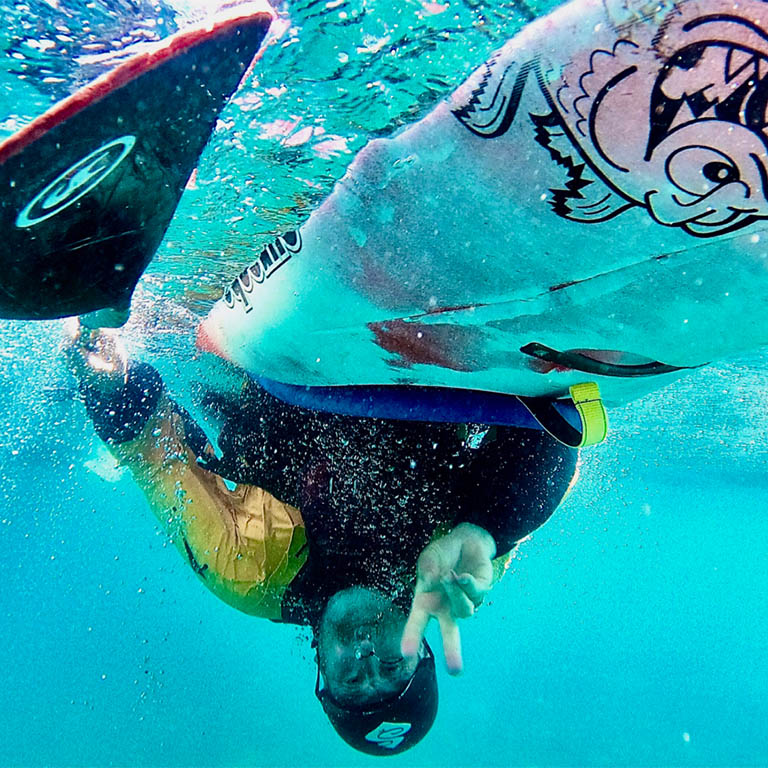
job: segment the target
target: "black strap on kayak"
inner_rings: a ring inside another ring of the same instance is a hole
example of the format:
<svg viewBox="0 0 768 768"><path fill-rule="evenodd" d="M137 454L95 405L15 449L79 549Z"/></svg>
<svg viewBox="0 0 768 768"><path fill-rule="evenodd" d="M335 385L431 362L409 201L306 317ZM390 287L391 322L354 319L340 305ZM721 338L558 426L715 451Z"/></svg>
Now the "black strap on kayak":
<svg viewBox="0 0 768 768"><path fill-rule="evenodd" d="M581 422L581 430L575 427L556 409L553 399L518 396L516 397L547 433L560 442L570 447L577 448L598 444L606 438L608 429L607 414L602 402L598 385L594 381L571 386L570 393L574 404L579 414Z"/></svg>
<svg viewBox="0 0 768 768"><path fill-rule="evenodd" d="M677 367L658 362L654 362L638 365L622 365L602 362L576 352L559 352L535 341L522 347L520 351L525 354L565 368L602 376L621 377L631 378L658 375L693 369L701 366L689 366Z"/></svg>

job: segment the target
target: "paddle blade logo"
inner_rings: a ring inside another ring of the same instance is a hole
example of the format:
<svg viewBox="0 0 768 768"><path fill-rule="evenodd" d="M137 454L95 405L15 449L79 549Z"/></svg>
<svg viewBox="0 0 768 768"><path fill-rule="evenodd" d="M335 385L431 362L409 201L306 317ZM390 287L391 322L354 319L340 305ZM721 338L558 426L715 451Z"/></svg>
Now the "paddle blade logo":
<svg viewBox="0 0 768 768"><path fill-rule="evenodd" d="M135 136L127 135L103 145L73 165L46 186L19 214L15 225L20 228L31 227L56 215L73 204L97 186L117 168L133 149L136 140Z"/></svg>
<svg viewBox="0 0 768 768"><path fill-rule="evenodd" d="M405 736L411 728L411 723L393 723L385 721L368 733L365 738L383 748L388 749L396 749L403 741Z"/></svg>

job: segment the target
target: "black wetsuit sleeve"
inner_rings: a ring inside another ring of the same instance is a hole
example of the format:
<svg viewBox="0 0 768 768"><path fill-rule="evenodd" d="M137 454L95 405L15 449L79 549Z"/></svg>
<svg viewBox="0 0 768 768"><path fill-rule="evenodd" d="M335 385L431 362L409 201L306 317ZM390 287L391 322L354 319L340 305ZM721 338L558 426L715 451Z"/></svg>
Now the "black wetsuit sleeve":
<svg viewBox="0 0 768 768"><path fill-rule="evenodd" d="M88 413L94 424L97 433L103 441L113 444L124 443L137 437L155 410L159 399L163 391L163 384L159 373L151 366L145 363L130 363L125 383L117 389L109 389L99 386L98 378L81 380L79 387Z"/></svg>
<svg viewBox="0 0 768 768"><path fill-rule="evenodd" d="M223 456L217 462L214 471L233 482L259 486L291 505L299 507L308 451L321 426L317 426L318 418L313 412L283 403L252 382L240 393L228 414L218 437L218 444Z"/></svg>
<svg viewBox="0 0 768 768"><path fill-rule="evenodd" d="M456 523L467 522L483 527L495 538L498 556L508 552L520 541L547 521L560 504L575 474L578 452L559 443L543 431L502 427L497 427L494 439L486 441L476 450L464 469L458 490L459 514Z"/></svg>

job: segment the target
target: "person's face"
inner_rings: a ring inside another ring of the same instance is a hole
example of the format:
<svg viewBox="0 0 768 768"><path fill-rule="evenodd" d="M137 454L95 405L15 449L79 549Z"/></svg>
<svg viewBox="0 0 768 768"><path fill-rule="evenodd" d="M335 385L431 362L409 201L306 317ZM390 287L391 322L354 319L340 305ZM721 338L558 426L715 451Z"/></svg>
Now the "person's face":
<svg viewBox="0 0 768 768"><path fill-rule="evenodd" d="M379 593L362 587L354 587L338 593L331 598L323 615L318 635L318 661L328 692L340 706L364 706L398 695L415 671L417 659L404 660L400 651L400 640L407 616Z"/></svg>

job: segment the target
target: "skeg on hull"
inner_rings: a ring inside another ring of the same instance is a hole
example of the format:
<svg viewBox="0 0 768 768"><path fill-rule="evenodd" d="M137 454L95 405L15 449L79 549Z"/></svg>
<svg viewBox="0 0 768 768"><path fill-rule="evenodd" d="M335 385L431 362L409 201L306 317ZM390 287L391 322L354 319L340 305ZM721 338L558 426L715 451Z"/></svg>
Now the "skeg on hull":
<svg viewBox="0 0 768 768"><path fill-rule="evenodd" d="M690 369L767 343L768 245L768 6L758 0L691 0L680 2L575 0L524 28L426 118L390 139L371 141L358 155L332 193L301 228L271 242L231 284L199 329L198 344L266 379L302 386L411 385L448 387L562 398L573 384L597 380L606 403L624 402L670 381Z"/></svg>
<svg viewBox="0 0 768 768"><path fill-rule="evenodd" d="M0 144L0 272L0 318L45 319L86 313L105 308L127 308L136 283L161 243L187 181L213 129L218 114L239 83L268 29L274 14L265 2L252 2L219 15L204 26L180 32L128 60L68 98Z"/></svg>

